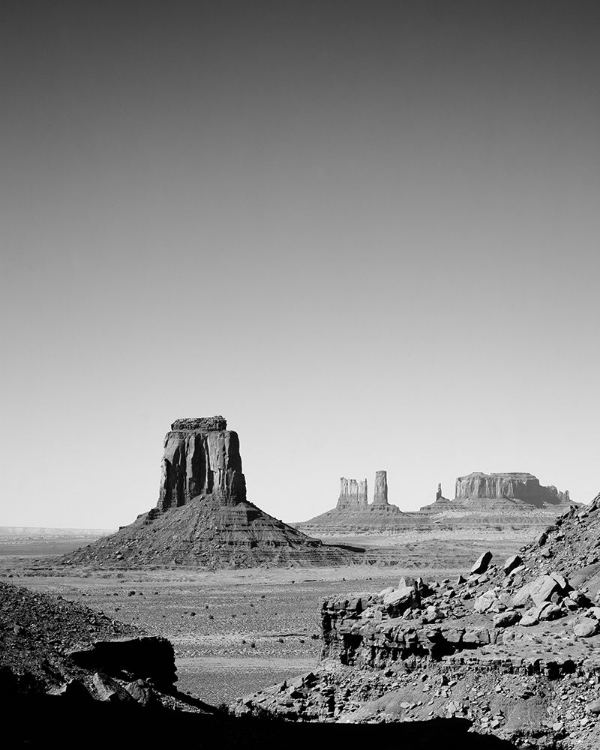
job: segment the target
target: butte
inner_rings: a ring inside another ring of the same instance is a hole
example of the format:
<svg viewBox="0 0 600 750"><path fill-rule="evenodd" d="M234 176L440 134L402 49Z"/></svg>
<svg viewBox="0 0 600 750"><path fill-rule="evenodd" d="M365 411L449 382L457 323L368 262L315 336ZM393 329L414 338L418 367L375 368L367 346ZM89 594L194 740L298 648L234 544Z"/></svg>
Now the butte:
<svg viewBox="0 0 600 750"><path fill-rule="evenodd" d="M330 566L352 564L357 556L346 550L310 537L269 515L247 500L237 432L228 430L223 416L177 419L165 437L158 505L117 532L63 557L62 563L101 565L105 567L179 566L204 568L272 566Z"/></svg>

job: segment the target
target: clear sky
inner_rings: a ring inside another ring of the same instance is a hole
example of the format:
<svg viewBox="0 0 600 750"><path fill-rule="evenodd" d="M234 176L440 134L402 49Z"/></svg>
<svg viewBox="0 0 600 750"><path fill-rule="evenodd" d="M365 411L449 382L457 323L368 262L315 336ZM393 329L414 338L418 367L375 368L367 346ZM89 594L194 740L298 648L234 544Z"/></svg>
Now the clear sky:
<svg viewBox="0 0 600 750"><path fill-rule="evenodd" d="M433 500L438 481L452 498L455 477L474 471L528 471L586 503L599 491L600 255L600 3L574 0L332 1L4 0L0 13L0 525L117 527L157 504L163 436L177 417L223 414L239 436L250 501L285 521L305 520L336 505L340 476L368 479L370 495L376 470L387 469L390 501L409 511Z"/></svg>

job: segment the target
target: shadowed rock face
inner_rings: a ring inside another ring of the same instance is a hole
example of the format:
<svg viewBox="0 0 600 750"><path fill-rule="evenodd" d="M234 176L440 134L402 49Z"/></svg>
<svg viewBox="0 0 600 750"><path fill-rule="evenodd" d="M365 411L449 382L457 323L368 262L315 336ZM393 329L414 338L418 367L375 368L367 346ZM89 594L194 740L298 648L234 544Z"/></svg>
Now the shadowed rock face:
<svg viewBox="0 0 600 750"><path fill-rule="evenodd" d="M568 504L570 500L568 491L560 492L553 486L541 486L538 479L529 473L504 473L486 474L479 472L474 472L469 475L457 478L455 497L457 501L470 501L484 499L499 499L520 500L540 508L548 504L553 505Z"/></svg>
<svg viewBox="0 0 600 750"><path fill-rule="evenodd" d="M243 473L237 433L226 430L226 420L221 417L175 420L165 438L158 506L159 510L163 511L184 505L198 495L212 495L226 505L236 505L246 499L246 487Z"/></svg>

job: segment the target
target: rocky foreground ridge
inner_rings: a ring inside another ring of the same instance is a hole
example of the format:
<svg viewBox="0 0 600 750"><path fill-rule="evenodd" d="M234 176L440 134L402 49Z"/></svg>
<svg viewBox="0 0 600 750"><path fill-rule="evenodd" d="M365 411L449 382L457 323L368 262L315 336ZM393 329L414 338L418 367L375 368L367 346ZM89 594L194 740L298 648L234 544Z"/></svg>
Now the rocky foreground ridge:
<svg viewBox="0 0 600 750"><path fill-rule="evenodd" d="M73 706L93 700L112 704L120 703L174 707L179 705L175 683L177 679L173 646L164 638L146 635L138 628L109 618L103 614L62 598L35 592L0 581L0 695L42 695L60 697Z"/></svg>
<svg viewBox="0 0 600 750"><path fill-rule="evenodd" d="M486 474L478 472L457 478L454 500L444 497L439 484L434 503L422 506L418 512L402 512L398 506L389 503L386 471L376 473L376 486L373 503L369 504L367 496L367 480L341 479L340 494L336 508L295 526L304 532L320 537L330 535L344 535L353 533L451 530L473 527L487 529L508 527L512 529L542 528L550 523L557 514L570 506L569 491L561 492L553 486L544 487L533 474L523 472Z"/></svg>
<svg viewBox="0 0 600 750"><path fill-rule="evenodd" d="M226 429L226 420L220 416L175 420L165 438L158 503L156 507L138 517L131 525L123 527L113 534L61 558L64 564L92 564L115 567L176 564L194 567L250 567L258 565L326 565L347 564L354 559L350 552L314 539L274 518L247 500L245 483L237 433Z"/></svg>
<svg viewBox="0 0 600 750"><path fill-rule="evenodd" d="M600 495L587 507L572 506L530 544L506 560L494 561L490 553L483 554L464 577L436 582L402 579L397 587L376 593L356 592L323 602L321 614L324 646L320 668L295 680L242 699L231 708L238 715L266 715L294 721L368 724L422 722L443 718L463 719L471 724L471 731L510 743L510 747L560 750L600 748Z"/></svg>
<svg viewBox="0 0 600 750"><path fill-rule="evenodd" d="M0 739L1 748L15 748L77 750L81 748L166 748L182 741L196 748L243 748L247 750L342 746L369 741L386 747L395 741L406 747L432 748L451 738L464 750L484 747L479 743L470 742L465 726L453 721L428 722L425 728L415 725L394 731L392 738L385 727L365 727L369 736L358 728L317 724L291 725L285 722L237 718L177 690L173 647L165 638L147 637L139 630L63 598L36 593L27 589L0 582L0 703L3 718Z"/></svg>

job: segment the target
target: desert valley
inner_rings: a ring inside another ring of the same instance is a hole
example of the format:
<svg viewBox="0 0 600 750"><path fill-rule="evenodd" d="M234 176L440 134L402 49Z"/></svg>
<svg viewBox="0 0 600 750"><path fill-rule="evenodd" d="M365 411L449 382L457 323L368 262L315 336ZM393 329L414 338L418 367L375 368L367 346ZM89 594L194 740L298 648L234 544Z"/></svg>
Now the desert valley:
<svg viewBox="0 0 600 750"><path fill-rule="evenodd" d="M596 717L600 712L600 594L600 555L597 550L600 499L583 506L571 502L568 492L542 486L531 473L473 474L457 478L454 500L444 498L440 486L431 504L408 514L389 502L386 471L376 472L373 501L369 504L367 480L342 479L336 507L310 520L289 526L248 501L237 433L228 430L224 417L176 420L165 438L158 504L115 533L3 528L0 541L0 684L4 703L16 712L102 722L99 745L120 722L122 743L182 728L202 735L217 727L223 746L271 746L298 741L344 741L349 723L364 738L403 737L415 747L433 747L448 736L468 747L565 749L598 747ZM10 739L28 747L48 746L42 723L15 722Z"/></svg>

